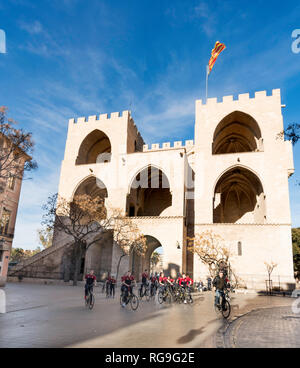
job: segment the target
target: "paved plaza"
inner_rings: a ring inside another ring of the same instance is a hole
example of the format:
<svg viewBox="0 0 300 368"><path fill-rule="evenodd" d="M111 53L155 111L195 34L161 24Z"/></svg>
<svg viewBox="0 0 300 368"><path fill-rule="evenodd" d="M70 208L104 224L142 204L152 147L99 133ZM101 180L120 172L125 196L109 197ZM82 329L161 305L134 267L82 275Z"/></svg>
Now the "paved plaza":
<svg viewBox="0 0 300 368"><path fill-rule="evenodd" d="M291 305L293 300L288 298L256 296L256 294L236 295L232 296L233 318L227 323L216 315L213 306L213 293L197 294L194 305L181 305L161 306L155 301L142 301L137 312L120 308L118 293L115 299L108 299L96 288L96 304L91 312L84 307L83 286L46 285L19 283L8 283L5 289L7 298L7 314L0 314L0 347L74 347L129 348L139 347L154 348L242 347L270 346L284 347L288 344L292 347L300 347L299 338L300 316L292 313Z"/></svg>

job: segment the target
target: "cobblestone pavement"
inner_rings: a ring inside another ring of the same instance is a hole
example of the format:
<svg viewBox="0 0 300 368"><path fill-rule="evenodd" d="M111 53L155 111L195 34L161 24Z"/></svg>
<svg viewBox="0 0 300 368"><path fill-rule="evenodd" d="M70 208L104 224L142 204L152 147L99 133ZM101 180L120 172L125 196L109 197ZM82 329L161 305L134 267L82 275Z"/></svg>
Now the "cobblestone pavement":
<svg viewBox="0 0 300 368"><path fill-rule="evenodd" d="M218 333L217 347L232 348L300 348L300 315L296 315L292 313L291 307L275 307L273 308L260 309L251 312L235 320L224 330Z"/></svg>
<svg viewBox="0 0 300 368"><path fill-rule="evenodd" d="M220 331L232 326L216 315L213 306L213 293L206 293L196 298L193 305L180 305L162 306L154 301L147 302L142 301L137 311L133 312L128 308L124 309L120 307L118 294L115 299L107 299L100 292L100 288L95 289L96 299L95 308L91 312L85 308L83 297L83 287L76 287L61 285L43 285L19 283L9 283L5 289L7 297L7 314L0 314L0 347L99 347L114 348L118 347L131 348L138 347L161 348L188 348L211 347L219 346L222 340ZM233 319L253 309L264 307L290 306L292 302L289 298L275 298L259 297L255 294L234 295L232 299Z"/></svg>

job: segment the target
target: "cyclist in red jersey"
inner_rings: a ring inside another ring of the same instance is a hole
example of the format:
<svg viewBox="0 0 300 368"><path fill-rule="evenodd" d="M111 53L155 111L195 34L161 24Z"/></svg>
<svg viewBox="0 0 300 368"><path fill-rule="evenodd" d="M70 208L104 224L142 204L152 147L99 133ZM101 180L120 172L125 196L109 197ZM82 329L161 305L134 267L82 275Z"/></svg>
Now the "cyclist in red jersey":
<svg viewBox="0 0 300 368"><path fill-rule="evenodd" d="M121 289L124 293L123 298L123 302L122 307L125 307L126 303L127 301L128 303L128 295L129 293L132 294L132 284L133 282L136 286L136 282L135 279L131 273L131 271L128 271L127 274L122 277L122 289Z"/></svg>
<svg viewBox="0 0 300 368"><path fill-rule="evenodd" d="M169 276L168 275L166 282L167 280L167 285L170 289L173 293L174 292L174 288L175 280L173 279Z"/></svg>
<svg viewBox="0 0 300 368"><path fill-rule="evenodd" d="M150 284L151 282L150 288L151 296L155 295L156 294L157 286L157 279L156 275L154 275L152 274L150 278Z"/></svg>
<svg viewBox="0 0 300 368"><path fill-rule="evenodd" d="M193 286L194 282L187 273L186 279L187 281L187 286L189 287Z"/></svg>
<svg viewBox="0 0 300 368"><path fill-rule="evenodd" d="M91 270L90 273L86 274L85 277L86 282L85 287L85 300L86 298L89 290L91 291L93 290L93 286L96 285L96 276L94 274L94 270Z"/></svg>
<svg viewBox="0 0 300 368"><path fill-rule="evenodd" d="M183 292L185 292L188 286L188 284L189 280L187 278L185 273L183 273L181 278L179 278L179 283L180 287L184 289L185 291ZM184 301L185 305L187 303L186 298Z"/></svg>
<svg viewBox="0 0 300 368"><path fill-rule="evenodd" d="M148 273L146 268L143 274L142 272L142 283L139 291L140 293L141 298L143 294L143 289L145 289L145 291L148 285L149 274Z"/></svg>
<svg viewBox="0 0 300 368"><path fill-rule="evenodd" d="M114 299L115 295L115 290L116 280L113 275L110 279L110 297L111 295Z"/></svg>
<svg viewBox="0 0 300 368"><path fill-rule="evenodd" d="M160 273L159 281L159 285L162 290L165 290L167 283L167 276L166 278L163 272Z"/></svg>
<svg viewBox="0 0 300 368"><path fill-rule="evenodd" d="M185 273L184 273L181 275L183 276L178 278L178 282L180 286L185 288L187 284L187 279Z"/></svg>
<svg viewBox="0 0 300 368"><path fill-rule="evenodd" d="M111 277L109 272L105 280L105 286L106 294L108 297L110 289Z"/></svg>

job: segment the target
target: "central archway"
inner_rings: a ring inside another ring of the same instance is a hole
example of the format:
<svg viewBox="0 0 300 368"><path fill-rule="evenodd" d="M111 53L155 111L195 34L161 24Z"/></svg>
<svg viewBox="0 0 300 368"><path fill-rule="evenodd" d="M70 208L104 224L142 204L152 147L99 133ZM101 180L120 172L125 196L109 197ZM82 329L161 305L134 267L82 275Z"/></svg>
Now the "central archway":
<svg viewBox="0 0 300 368"><path fill-rule="evenodd" d="M131 217L160 216L168 208L172 206L172 193L171 195L169 180L162 170L151 165L138 172L131 184L130 192L127 198L127 214Z"/></svg>
<svg viewBox="0 0 300 368"><path fill-rule="evenodd" d="M147 243L147 250L144 256L143 257L135 255L134 253L131 257L131 269L135 276L136 276L137 280L141 280L141 275L144 270L147 269L149 273L153 270L153 267L151 267L151 257L155 251L159 249L160 250L160 254L163 255L163 247L159 240L152 236L148 235L146 235ZM163 271L163 256L161 256L159 262L158 267L159 271Z"/></svg>

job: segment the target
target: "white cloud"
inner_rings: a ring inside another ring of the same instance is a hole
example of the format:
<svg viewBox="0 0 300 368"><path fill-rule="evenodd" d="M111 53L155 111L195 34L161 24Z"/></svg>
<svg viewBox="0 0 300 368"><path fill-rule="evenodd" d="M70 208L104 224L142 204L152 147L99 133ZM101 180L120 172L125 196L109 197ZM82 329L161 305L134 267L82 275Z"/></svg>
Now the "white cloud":
<svg viewBox="0 0 300 368"><path fill-rule="evenodd" d="M39 34L43 33L43 29L42 25L39 21L35 21L31 23L30 22L26 22L22 21L20 23L20 28L25 31L32 35Z"/></svg>

